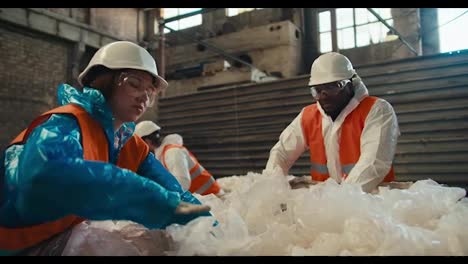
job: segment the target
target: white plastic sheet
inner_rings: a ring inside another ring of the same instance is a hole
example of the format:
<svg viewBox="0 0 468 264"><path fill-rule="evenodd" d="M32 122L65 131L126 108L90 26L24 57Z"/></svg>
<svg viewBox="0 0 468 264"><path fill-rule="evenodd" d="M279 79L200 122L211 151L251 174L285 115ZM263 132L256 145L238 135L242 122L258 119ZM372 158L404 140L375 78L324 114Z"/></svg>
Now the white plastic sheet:
<svg viewBox="0 0 468 264"><path fill-rule="evenodd" d="M468 218L468 203L465 190L461 188L443 186L431 180L423 180L415 183L408 189L392 189L380 186L378 194L364 193L357 184L337 184L333 179L307 188L291 190L288 185L286 177L250 173L246 175L217 179L223 188L232 190L221 200L215 197L197 197L203 202L209 204L220 223L217 227L211 227L209 219L197 219L193 222L207 222L203 224L166 229L178 246L171 254L178 255L302 255L355 256L428 255L468 255L468 230L465 223ZM187 237L187 232L193 232L198 228L198 232L215 233L216 236ZM236 239L225 234L237 234Z"/></svg>
<svg viewBox="0 0 468 264"><path fill-rule="evenodd" d="M196 219L184 226L172 225L163 231L148 230L140 225L125 221L109 221L84 223L76 227L65 250L65 255L122 255L245 256L282 255L369 256L414 255L468 255L468 229L465 224L468 217L468 200L464 189L444 186L430 180L417 181L407 189L391 189L387 187L380 187L377 194L364 193L358 184L339 184L331 180L304 188L292 190L288 183L288 178L250 172L246 175L218 179L219 183L228 192L222 199L214 195L201 196L196 195L202 202L211 206L214 217L204 217ZM215 219L220 223L213 227Z"/></svg>
<svg viewBox="0 0 468 264"><path fill-rule="evenodd" d="M67 256L151 256L164 255L164 252L170 249L171 245L171 239L169 239L164 231L160 230L149 230L143 226L129 221L85 221L74 228L62 255Z"/></svg>

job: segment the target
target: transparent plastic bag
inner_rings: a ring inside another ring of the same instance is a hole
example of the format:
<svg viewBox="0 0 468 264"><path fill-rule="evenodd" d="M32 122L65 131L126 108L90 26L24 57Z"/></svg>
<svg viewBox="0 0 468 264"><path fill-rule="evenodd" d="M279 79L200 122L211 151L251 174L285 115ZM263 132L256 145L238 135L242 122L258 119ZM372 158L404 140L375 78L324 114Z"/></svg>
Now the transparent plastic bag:
<svg viewBox="0 0 468 264"><path fill-rule="evenodd" d="M162 230L150 230L141 225L127 221L112 221L86 221L74 227L74 228L62 255L67 256L152 256L165 255L165 252L171 249L172 241L170 237Z"/></svg>

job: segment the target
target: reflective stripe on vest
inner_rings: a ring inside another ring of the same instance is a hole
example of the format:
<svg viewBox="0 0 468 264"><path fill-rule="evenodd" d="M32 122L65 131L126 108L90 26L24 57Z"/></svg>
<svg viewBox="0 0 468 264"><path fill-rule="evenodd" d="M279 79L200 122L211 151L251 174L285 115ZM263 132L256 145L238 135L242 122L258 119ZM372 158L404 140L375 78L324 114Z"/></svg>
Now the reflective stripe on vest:
<svg viewBox="0 0 468 264"><path fill-rule="evenodd" d="M210 187L214 184L215 184L215 179L212 177L210 177L206 183L198 188L196 191L196 193L198 193L202 195L205 194ZM210 192L206 193L207 194Z"/></svg>
<svg viewBox="0 0 468 264"><path fill-rule="evenodd" d="M196 164L192 161L192 165L190 166L192 169L190 171L191 180L193 180L197 177L201 175L204 170L204 168L200 165L196 167L195 168Z"/></svg>
<svg viewBox="0 0 468 264"><path fill-rule="evenodd" d="M354 169L355 164L345 164L347 165L342 165L342 170L343 174L344 174L348 175L352 169L353 167Z"/></svg>
<svg viewBox="0 0 468 264"><path fill-rule="evenodd" d="M14 144L24 144L33 129L44 122L49 119L52 114L69 114L75 117L79 125L81 134L81 139L83 150L83 159L87 160L108 162L108 141L102 126L89 115L84 109L77 105L69 104L51 110L41 115L36 119L10 143L10 146ZM0 249L9 250L18 250L27 248L35 245L85 220L86 219L73 215L69 215L57 220L26 227L18 227L12 228L4 227L0 227ZM116 165L122 168L126 168L135 172L148 154L149 148L141 138L133 136L126 143L119 154L119 158Z"/></svg>
<svg viewBox="0 0 468 264"><path fill-rule="evenodd" d="M360 139L365 123L366 118L372 107L378 98L369 96L362 100L358 106L346 117L341 127L339 155L342 171L342 177L346 178L360 158ZM327 166L327 161L322 129L322 116L316 104L312 104L304 108L301 122L303 133L306 143L310 150L310 163L311 161L310 172L314 181L323 181L329 178L329 174ZM394 180L393 165L384 179L386 183Z"/></svg>
<svg viewBox="0 0 468 264"><path fill-rule="evenodd" d="M326 165L315 163L311 163L310 168L311 171L315 171L321 174L328 174L328 169ZM349 164L345 165L342 165L342 172L345 174L349 174L352 169L355 165L356 164Z"/></svg>
<svg viewBox="0 0 468 264"><path fill-rule="evenodd" d="M311 163L310 168L311 171L315 171L321 174L328 174L328 169L326 165L315 163Z"/></svg>
<svg viewBox="0 0 468 264"><path fill-rule="evenodd" d="M211 193L215 194L220 191L220 187L214 178L198 161L191 152L187 150L184 146L175 144L169 144L164 147L161 156L163 166L167 169L167 165L165 161L165 155L168 150L172 148L177 148L185 150L189 155L189 157L187 157L187 161L190 168L189 172L191 180L189 191L192 193L198 193L202 195L210 194Z"/></svg>

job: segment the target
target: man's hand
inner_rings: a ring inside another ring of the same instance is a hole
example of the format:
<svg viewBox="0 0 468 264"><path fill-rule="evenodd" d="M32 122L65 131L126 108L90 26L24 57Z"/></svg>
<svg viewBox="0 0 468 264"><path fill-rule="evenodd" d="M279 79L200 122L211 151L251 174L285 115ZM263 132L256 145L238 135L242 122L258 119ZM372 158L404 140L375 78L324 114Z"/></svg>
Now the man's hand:
<svg viewBox="0 0 468 264"><path fill-rule="evenodd" d="M381 187L389 187L389 189L407 189L414 183L412 182L398 182L394 181L396 182L383 182L379 184L376 188L371 191L372 194L377 194L379 193L378 188Z"/></svg>
<svg viewBox="0 0 468 264"><path fill-rule="evenodd" d="M310 176L304 176L302 177L296 177L289 181L290 187L293 189L305 188L309 188L310 185L314 185L318 183L317 181L312 180Z"/></svg>
<svg viewBox="0 0 468 264"><path fill-rule="evenodd" d="M210 206L206 205L201 205L189 203L181 201L175 211L176 214L194 214L206 212L210 211Z"/></svg>
<svg viewBox="0 0 468 264"><path fill-rule="evenodd" d="M391 182L383 182L378 185L377 188L380 186L384 187L387 186L391 189L407 189L414 183L412 182L398 182L395 181Z"/></svg>

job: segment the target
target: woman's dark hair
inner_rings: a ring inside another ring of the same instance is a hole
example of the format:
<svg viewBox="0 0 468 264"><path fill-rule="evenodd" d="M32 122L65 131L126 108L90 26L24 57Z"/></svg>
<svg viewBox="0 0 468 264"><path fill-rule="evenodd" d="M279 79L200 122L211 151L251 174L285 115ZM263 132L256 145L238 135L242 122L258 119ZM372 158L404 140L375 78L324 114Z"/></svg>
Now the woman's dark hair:
<svg viewBox="0 0 468 264"><path fill-rule="evenodd" d="M112 93L112 82L109 83L103 87L96 87L96 85L92 85L93 81L95 81L99 76L104 75L114 75L112 78L113 80L116 74L117 74L121 71L110 69L102 65L97 65L93 67L88 71L88 73L83 77L82 82L84 87L85 86L100 90L106 99L106 100L109 99Z"/></svg>

